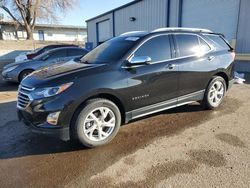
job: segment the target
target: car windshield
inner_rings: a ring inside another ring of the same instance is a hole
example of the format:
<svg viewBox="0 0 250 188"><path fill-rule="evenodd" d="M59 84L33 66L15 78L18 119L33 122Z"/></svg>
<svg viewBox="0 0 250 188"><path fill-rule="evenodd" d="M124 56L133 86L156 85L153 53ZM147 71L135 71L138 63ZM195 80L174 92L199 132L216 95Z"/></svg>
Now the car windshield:
<svg viewBox="0 0 250 188"><path fill-rule="evenodd" d="M130 49L136 44L140 38L138 37L126 37L122 36L124 37L117 37L106 42L97 47L82 58L81 61L83 63L95 64L102 63L107 63L121 59L128 51Z"/></svg>

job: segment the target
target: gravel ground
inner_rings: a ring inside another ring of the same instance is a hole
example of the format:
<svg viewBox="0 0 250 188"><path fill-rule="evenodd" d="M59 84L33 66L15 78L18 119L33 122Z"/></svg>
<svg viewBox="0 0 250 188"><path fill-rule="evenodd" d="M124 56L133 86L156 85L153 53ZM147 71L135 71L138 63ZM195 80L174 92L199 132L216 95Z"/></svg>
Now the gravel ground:
<svg viewBox="0 0 250 188"><path fill-rule="evenodd" d="M0 83L0 168L0 187L129 187L226 187L239 188L250 187L250 112L250 85L234 85L227 95L221 107L214 111L205 111L196 103L163 112L131 123L122 127L116 138L109 145L93 149L89 149L53 138L33 134L21 123L17 121L15 105L17 85L8 85Z"/></svg>

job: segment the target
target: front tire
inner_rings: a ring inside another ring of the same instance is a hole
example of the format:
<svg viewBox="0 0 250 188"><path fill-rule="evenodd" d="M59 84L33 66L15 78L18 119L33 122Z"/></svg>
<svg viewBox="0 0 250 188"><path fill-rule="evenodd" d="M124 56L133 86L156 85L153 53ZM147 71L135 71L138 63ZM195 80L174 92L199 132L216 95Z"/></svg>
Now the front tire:
<svg viewBox="0 0 250 188"><path fill-rule="evenodd" d="M91 148L107 144L115 137L120 127L121 123L121 115L118 107L112 102L106 99L94 99L86 102L83 109L79 114L74 125L73 124L74 137L82 144L87 147Z"/></svg>
<svg viewBox="0 0 250 188"><path fill-rule="evenodd" d="M226 93L226 89L227 89L225 80L222 77L218 76L214 76L212 80L210 82L207 88L204 96L203 103L204 107L208 109L214 109L219 107L223 100Z"/></svg>
<svg viewBox="0 0 250 188"><path fill-rule="evenodd" d="M25 70L21 72L19 76L19 82L20 82L30 74L34 71L32 70Z"/></svg>

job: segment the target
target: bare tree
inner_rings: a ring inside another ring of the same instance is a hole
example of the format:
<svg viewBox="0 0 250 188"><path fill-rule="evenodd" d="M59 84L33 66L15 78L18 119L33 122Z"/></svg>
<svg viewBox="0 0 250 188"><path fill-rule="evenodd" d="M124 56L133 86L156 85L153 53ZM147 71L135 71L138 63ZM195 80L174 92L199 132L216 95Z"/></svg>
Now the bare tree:
<svg viewBox="0 0 250 188"><path fill-rule="evenodd" d="M49 20L53 21L57 20L57 16L59 12L65 12L70 9L75 5L77 0L0 0L0 8L3 10L15 21L17 25L22 26L24 27L27 33L27 39L33 39L33 33L37 20L44 20L49 21Z"/></svg>

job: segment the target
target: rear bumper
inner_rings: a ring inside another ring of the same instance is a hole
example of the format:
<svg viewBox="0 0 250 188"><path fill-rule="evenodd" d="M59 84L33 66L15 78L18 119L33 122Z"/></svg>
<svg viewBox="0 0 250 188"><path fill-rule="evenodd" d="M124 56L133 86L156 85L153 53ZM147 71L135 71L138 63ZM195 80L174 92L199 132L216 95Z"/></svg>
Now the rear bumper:
<svg viewBox="0 0 250 188"><path fill-rule="evenodd" d="M235 82L235 79L231 79L233 80L230 80L228 86L228 90L232 87Z"/></svg>
<svg viewBox="0 0 250 188"><path fill-rule="evenodd" d="M32 118L30 114L29 113L22 110L18 110L17 112L19 120L20 121L22 121L32 132L45 135L56 137L60 138L61 140L68 141L70 138L69 127L63 127L50 125L50 124L46 122L42 124L36 125L35 126L32 122Z"/></svg>

